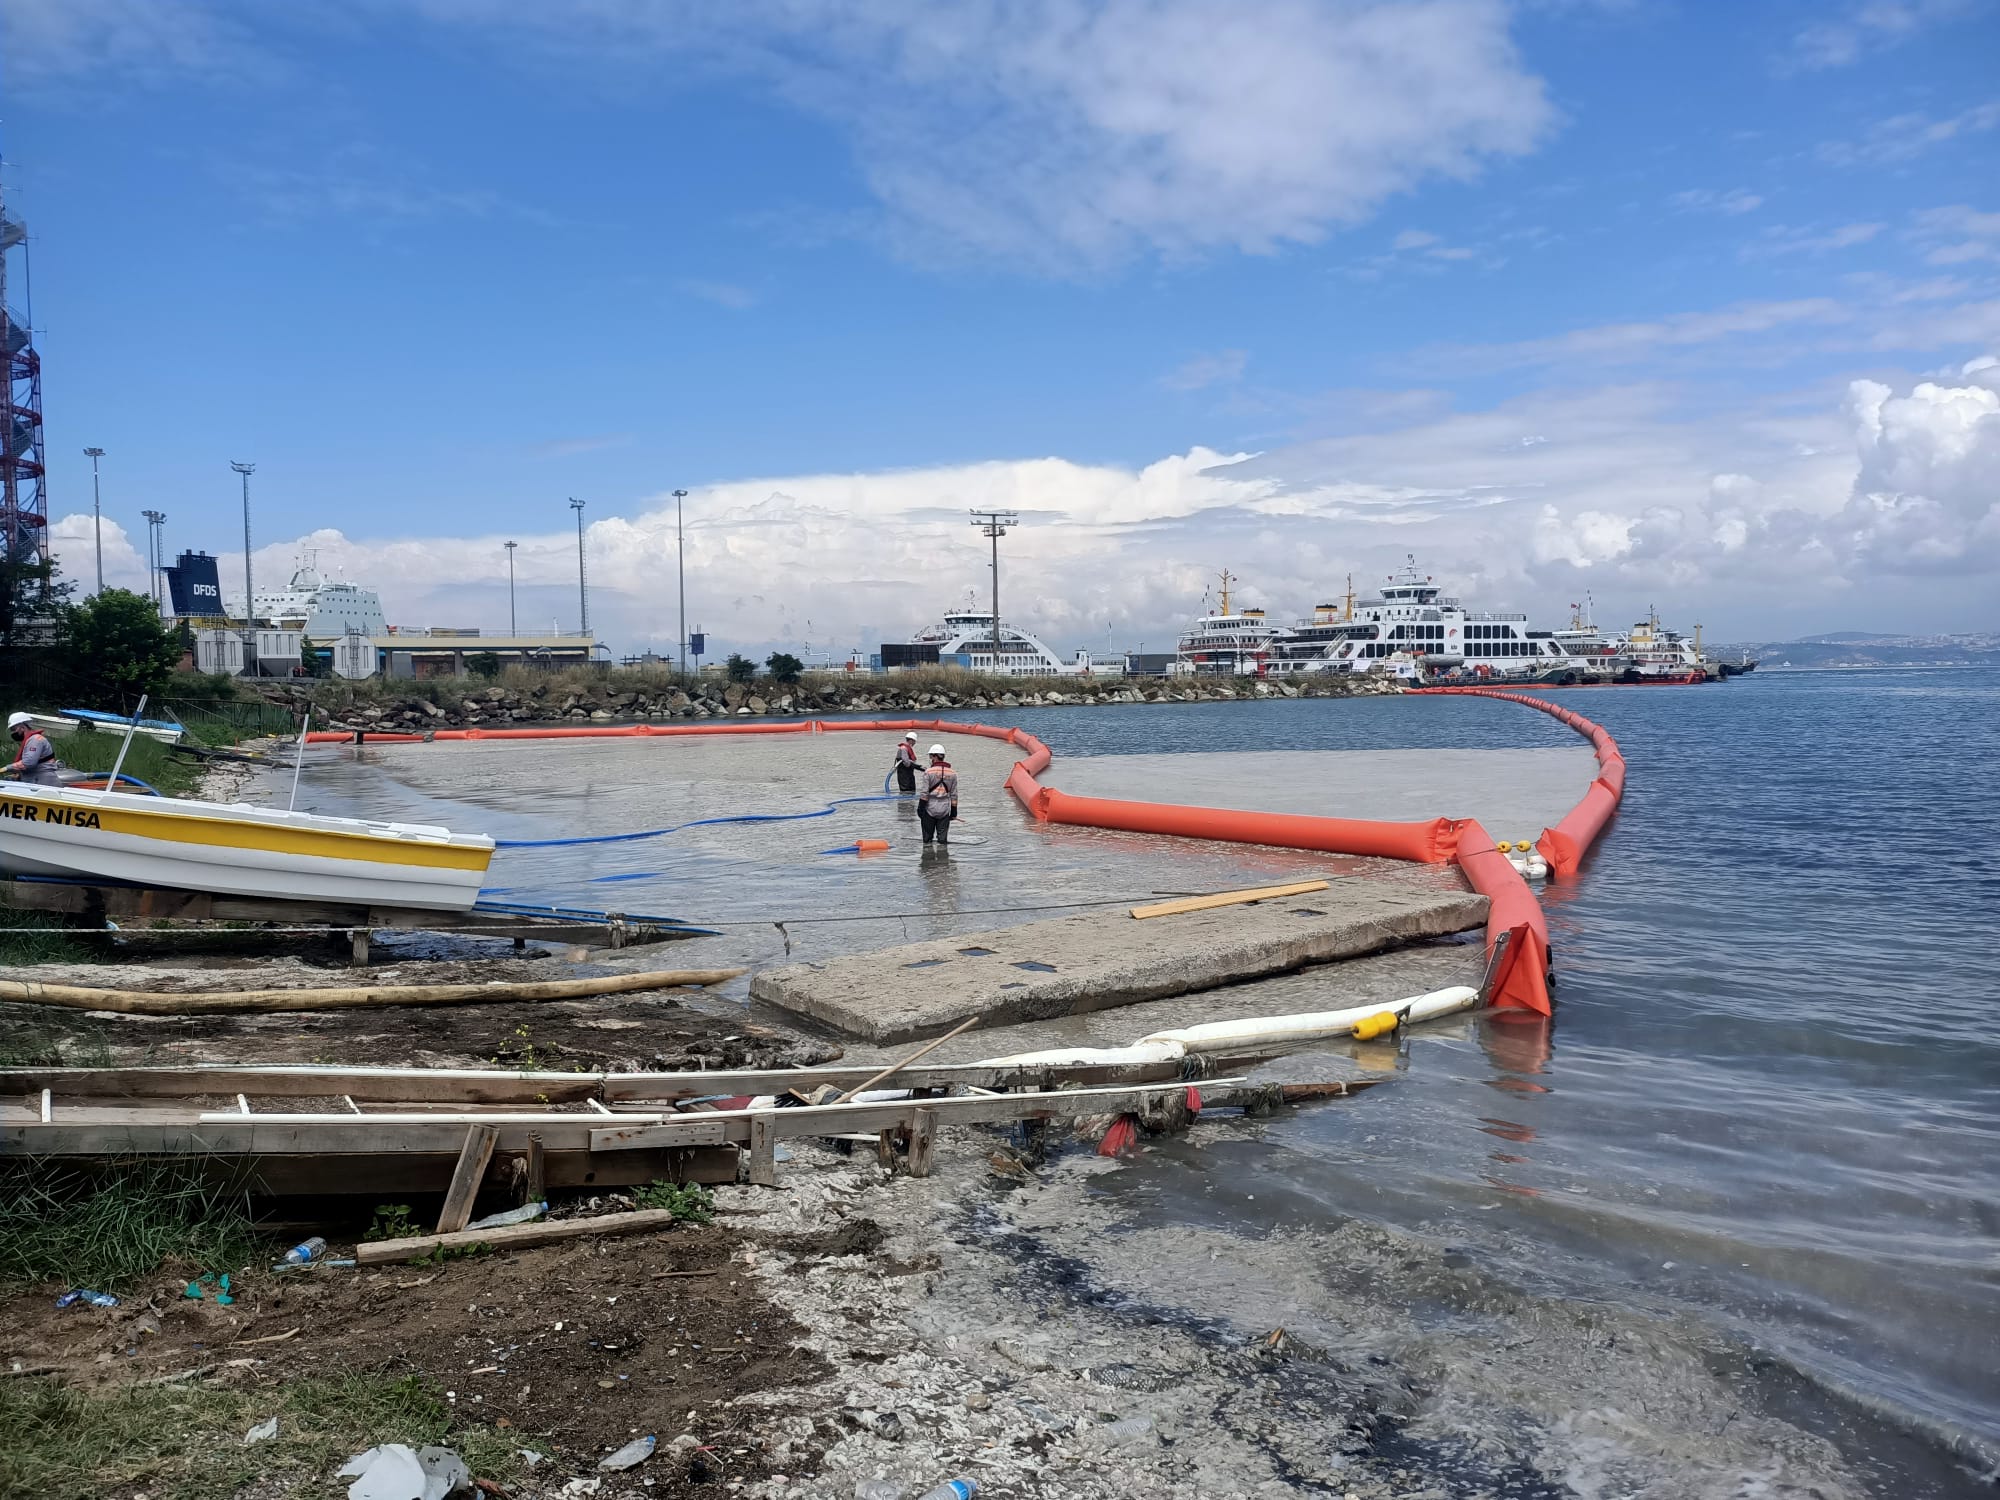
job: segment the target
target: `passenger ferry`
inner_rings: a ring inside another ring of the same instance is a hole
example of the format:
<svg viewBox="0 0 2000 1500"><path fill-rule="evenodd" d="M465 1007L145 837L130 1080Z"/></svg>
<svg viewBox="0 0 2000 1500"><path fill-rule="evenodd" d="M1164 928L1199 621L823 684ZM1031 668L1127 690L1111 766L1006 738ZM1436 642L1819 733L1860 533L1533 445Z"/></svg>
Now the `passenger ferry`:
<svg viewBox="0 0 2000 1500"><path fill-rule="evenodd" d="M1275 644L1286 632L1268 620L1263 609L1231 610L1231 585L1241 581L1225 570L1220 575L1220 609L1197 618L1178 641L1175 661L1168 667L1169 675L1232 676L1260 675L1265 672Z"/></svg>
<svg viewBox="0 0 2000 1500"><path fill-rule="evenodd" d="M1035 635L1000 621L996 651L994 614L969 608L947 611L941 623L918 631L910 640L916 648L935 647L940 664L964 667L975 673L1022 677L1080 676L1106 672L1106 667L1080 652L1075 660L1066 663Z"/></svg>
<svg viewBox="0 0 2000 1500"><path fill-rule="evenodd" d="M1263 670L1272 675L1387 670L1413 660L1427 671L1465 670L1486 676L1526 675L1554 668L1582 668L1594 664L1596 631L1573 615L1571 631L1533 629L1525 612L1466 611L1457 598L1446 595L1433 577L1420 573L1411 554L1402 569L1389 577L1376 595L1357 602L1350 583L1344 607L1324 604L1273 643Z"/></svg>
<svg viewBox="0 0 2000 1500"><path fill-rule="evenodd" d="M1696 637L1691 639L1662 625L1656 611L1649 609L1648 618L1634 624L1629 634L1616 647L1611 665L1621 678L1652 682L1690 682L1708 680L1709 670L1700 653L1698 626Z"/></svg>

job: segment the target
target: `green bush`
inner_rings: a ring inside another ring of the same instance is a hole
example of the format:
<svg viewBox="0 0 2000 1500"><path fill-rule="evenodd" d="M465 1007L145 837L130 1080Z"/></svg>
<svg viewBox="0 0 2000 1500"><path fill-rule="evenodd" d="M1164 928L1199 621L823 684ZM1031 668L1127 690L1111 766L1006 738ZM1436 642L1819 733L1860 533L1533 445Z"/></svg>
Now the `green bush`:
<svg viewBox="0 0 2000 1500"><path fill-rule="evenodd" d="M797 657L788 653L778 652L767 657L766 666L771 679L783 684L791 684L798 682L804 669L804 663Z"/></svg>
<svg viewBox="0 0 2000 1500"><path fill-rule="evenodd" d="M725 670L728 681L736 683L747 683L753 680L756 674L756 663L738 653L733 653L726 659Z"/></svg>
<svg viewBox="0 0 2000 1500"><path fill-rule="evenodd" d="M98 691L126 701L142 693L157 696L174 677L181 655L181 646L160 619L154 600L124 589L108 589L67 612L67 631L73 668Z"/></svg>

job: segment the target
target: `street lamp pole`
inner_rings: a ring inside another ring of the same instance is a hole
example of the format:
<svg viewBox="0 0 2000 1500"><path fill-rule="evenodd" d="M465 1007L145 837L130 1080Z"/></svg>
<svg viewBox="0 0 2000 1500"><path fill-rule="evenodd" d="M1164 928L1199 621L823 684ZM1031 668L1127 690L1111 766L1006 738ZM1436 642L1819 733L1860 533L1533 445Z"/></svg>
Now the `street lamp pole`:
<svg viewBox="0 0 2000 1500"><path fill-rule="evenodd" d="M99 475L99 462L106 450L94 446L84 448L83 452L93 460L93 509L96 555L96 593L101 594L104 589L101 520L101 495Z"/></svg>
<svg viewBox="0 0 2000 1500"><path fill-rule="evenodd" d="M150 572L149 579L149 589L158 609L163 604L160 595L161 575L164 562L162 553L163 543L162 529L166 515L163 511L148 509L141 513L148 523Z"/></svg>
<svg viewBox="0 0 2000 1500"><path fill-rule="evenodd" d="M679 612L679 641L677 655L678 671L685 677L687 668L688 635L686 622L685 595L683 504L688 492L683 489L677 489L672 493L676 499L677 560Z"/></svg>
<svg viewBox="0 0 2000 1500"><path fill-rule="evenodd" d="M252 567L249 477L255 470L256 464L232 461L230 468L241 476L243 504L245 562L245 630L246 666L253 675L262 676L256 665L254 631L254 600Z"/></svg>
<svg viewBox="0 0 2000 1500"><path fill-rule="evenodd" d="M1007 526L1019 524L1019 515L1010 511L972 511L973 525L981 528L992 543L992 554L993 670L996 675L1002 673L1002 635L999 604L997 540L1007 533Z"/></svg>
<svg viewBox="0 0 2000 1500"><path fill-rule="evenodd" d="M504 542L507 555L509 578L510 636L518 636L518 631L515 604L515 550L518 544L512 540Z"/></svg>
<svg viewBox="0 0 2000 1500"><path fill-rule="evenodd" d="M571 497L568 503L576 513L578 540L578 561L581 635L589 636L586 575L585 570L584 531L583 513L586 502Z"/></svg>

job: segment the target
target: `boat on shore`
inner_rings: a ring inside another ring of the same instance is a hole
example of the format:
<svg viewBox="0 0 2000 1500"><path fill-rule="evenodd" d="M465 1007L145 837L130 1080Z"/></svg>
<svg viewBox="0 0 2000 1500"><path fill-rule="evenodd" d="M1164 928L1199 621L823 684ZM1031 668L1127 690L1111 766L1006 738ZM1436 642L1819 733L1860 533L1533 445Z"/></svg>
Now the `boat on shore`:
<svg viewBox="0 0 2000 1500"><path fill-rule="evenodd" d="M139 735L167 744L178 744L187 731L179 723L165 720L145 719L137 720L103 711L75 708L67 708L51 712L29 712L29 722L36 729L51 736L98 730L121 732L130 728Z"/></svg>
<svg viewBox="0 0 2000 1500"><path fill-rule="evenodd" d="M0 874L117 883L231 895L459 911L473 906L495 849L492 839L437 827L336 817L117 791L0 781Z"/></svg>

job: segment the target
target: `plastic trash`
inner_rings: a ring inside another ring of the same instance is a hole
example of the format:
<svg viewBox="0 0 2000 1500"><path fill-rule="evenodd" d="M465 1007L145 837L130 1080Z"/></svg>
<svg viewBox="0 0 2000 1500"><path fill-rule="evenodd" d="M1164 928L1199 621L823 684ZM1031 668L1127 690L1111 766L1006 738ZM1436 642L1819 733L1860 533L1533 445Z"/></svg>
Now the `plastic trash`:
<svg viewBox="0 0 2000 1500"><path fill-rule="evenodd" d="M279 1431L279 1419L275 1416L250 1428L244 1435L243 1442L245 1446L276 1439Z"/></svg>
<svg viewBox="0 0 2000 1500"><path fill-rule="evenodd" d="M62 1309L77 1305L85 1305L101 1308L119 1307L120 1299L115 1295L88 1289L77 1288L64 1293L55 1300L55 1308Z"/></svg>
<svg viewBox="0 0 2000 1500"><path fill-rule="evenodd" d="M348 1490L349 1500L461 1500L474 1492L472 1477L463 1460L454 1451L434 1445L415 1451L405 1444L395 1443L374 1447L352 1458L335 1476L354 1480Z"/></svg>
<svg viewBox="0 0 2000 1500"><path fill-rule="evenodd" d="M656 1446L655 1435L648 1434L633 1441L601 1460L597 1466L600 1470L616 1472L632 1469L651 1456Z"/></svg>
<svg viewBox="0 0 2000 1500"><path fill-rule="evenodd" d="M905 1486L890 1480L872 1478L859 1481L854 1487L853 1500L904 1500L907 1493Z"/></svg>
<svg viewBox="0 0 2000 1500"><path fill-rule="evenodd" d="M493 1214L472 1222L465 1226L467 1230L482 1230L510 1226L530 1222L543 1216L547 1211L547 1203L543 1201L527 1204L515 1209Z"/></svg>
<svg viewBox="0 0 2000 1500"><path fill-rule="evenodd" d="M968 1478L961 1478L944 1481L923 1494L917 1500L971 1500L978 1487L976 1481Z"/></svg>
<svg viewBox="0 0 2000 1500"><path fill-rule="evenodd" d="M281 1264L294 1267L309 1265L324 1258L328 1248L326 1239L314 1236L291 1248L282 1257Z"/></svg>

